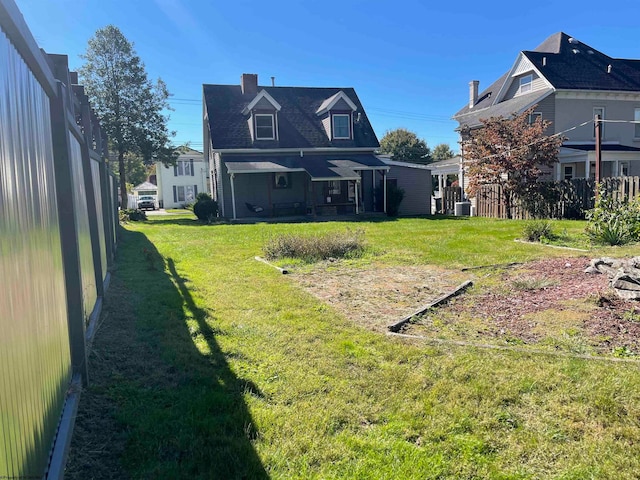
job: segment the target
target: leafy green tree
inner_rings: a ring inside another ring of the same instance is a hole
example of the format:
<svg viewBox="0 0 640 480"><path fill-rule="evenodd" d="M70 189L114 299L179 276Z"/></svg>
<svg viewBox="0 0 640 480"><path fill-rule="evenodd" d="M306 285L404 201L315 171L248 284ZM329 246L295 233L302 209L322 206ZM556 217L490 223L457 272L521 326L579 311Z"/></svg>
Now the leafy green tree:
<svg viewBox="0 0 640 480"><path fill-rule="evenodd" d="M432 162L431 152L425 141L419 138L415 133L403 128L387 131L380 142L380 153L390 154L393 160L424 164Z"/></svg>
<svg viewBox="0 0 640 480"><path fill-rule="evenodd" d="M451 149L449 145L445 143L442 143L435 146L432 153L432 157L433 161L440 161L448 159L454 157L454 153Z"/></svg>
<svg viewBox="0 0 640 480"><path fill-rule="evenodd" d="M465 165L468 169L469 181L468 193L473 196L477 193L481 185L496 184L502 187L503 200L507 213L507 217L511 218L512 213L511 209L517 198L527 202L530 196L537 195L538 189L536 184L543 172L542 167L552 167L557 161L559 149L565 139L561 136L547 136L544 132L551 122L537 118L533 123L529 122L530 114L534 111L535 106L519 114L514 114L510 117L493 117L481 120L483 127L471 130L465 125L461 130L463 141Z"/></svg>
<svg viewBox="0 0 640 480"><path fill-rule="evenodd" d="M128 41L118 28L111 24L97 31L89 41L86 53L80 57L86 61L79 72L86 92L108 136L111 150L117 154L119 179L121 192L121 205L126 206L127 194L126 190L127 176L126 154L132 154L139 157L146 166L159 160L167 165L173 164L178 155L170 140L176 133L169 131L167 125L169 118L166 113L170 108L168 103L169 93L164 82L160 78L154 84L149 80L143 63L134 50L132 43Z"/></svg>

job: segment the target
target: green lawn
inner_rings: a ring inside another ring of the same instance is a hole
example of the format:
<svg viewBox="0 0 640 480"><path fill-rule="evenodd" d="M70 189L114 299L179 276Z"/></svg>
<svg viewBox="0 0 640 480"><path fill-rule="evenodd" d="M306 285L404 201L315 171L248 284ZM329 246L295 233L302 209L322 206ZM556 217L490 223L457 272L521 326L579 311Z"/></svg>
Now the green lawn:
<svg viewBox="0 0 640 480"><path fill-rule="evenodd" d="M117 265L90 361L93 384L83 395L67 473L69 478L385 478L599 478L640 478L640 370L635 363L610 363L527 353L452 346L432 346L375 333L358 327L303 291L287 277L255 259L264 241L274 234L343 231L347 228L364 229L368 250L364 257L348 261L357 264L399 265L428 264L457 268L523 261L549 256L581 255L576 252L513 242L521 234L522 222L479 219L411 219L346 222L201 226L190 217L170 216L127 225L121 236ZM584 222L555 222L556 229L574 237L584 230ZM592 256L632 254L635 248L595 250Z"/></svg>

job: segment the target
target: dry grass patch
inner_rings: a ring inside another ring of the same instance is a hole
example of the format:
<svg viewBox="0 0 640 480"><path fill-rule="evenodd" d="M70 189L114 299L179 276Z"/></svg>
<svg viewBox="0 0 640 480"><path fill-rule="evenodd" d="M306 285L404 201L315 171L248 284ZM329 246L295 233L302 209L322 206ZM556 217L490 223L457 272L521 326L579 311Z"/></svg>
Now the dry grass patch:
<svg viewBox="0 0 640 480"><path fill-rule="evenodd" d="M387 331L387 326L454 288L462 281L468 278L467 274L431 266L382 266L374 264L364 267L355 267L337 262L324 262L304 271L295 272L292 276L304 289L356 323L377 331Z"/></svg>

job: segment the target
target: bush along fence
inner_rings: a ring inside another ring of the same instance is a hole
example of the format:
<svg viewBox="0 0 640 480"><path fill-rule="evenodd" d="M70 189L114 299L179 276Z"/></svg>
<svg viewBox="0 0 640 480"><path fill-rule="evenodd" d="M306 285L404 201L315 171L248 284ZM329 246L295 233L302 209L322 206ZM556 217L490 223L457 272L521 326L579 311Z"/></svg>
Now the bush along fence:
<svg viewBox="0 0 640 480"><path fill-rule="evenodd" d="M116 248L117 206L117 182L106 166L106 139L75 74L69 72L66 55L46 55L38 47L13 0L0 0L0 111L0 313L0 353L0 478L59 478L62 474L81 386L88 383L86 346L100 312L102 299L109 282L108 273Z"/></svg>
<svg viewBox="0 0 640 480"><path fill-rule="evenodd" d="M594 208L595 196L595 181L591 179L573 179L556 182L543 182L536 184L535 190L527 201L517 198L512 201L511 212L507 211L505 204L502 187L498 185L485 185L480 187L476 197L476 215L485 217L498 218L528 219L533 218L547 218L584 219L586 211ZM640 196L640 177L611 177L601 180L603 192L621 200L625 198L633 199Z"/></svg>

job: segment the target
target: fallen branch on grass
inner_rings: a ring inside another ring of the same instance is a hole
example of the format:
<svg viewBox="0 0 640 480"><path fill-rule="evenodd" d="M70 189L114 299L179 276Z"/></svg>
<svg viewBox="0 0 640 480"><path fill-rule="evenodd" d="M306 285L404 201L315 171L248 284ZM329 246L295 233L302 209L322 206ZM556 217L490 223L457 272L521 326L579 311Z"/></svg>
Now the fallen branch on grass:
<svg viewBox="0 0 640 480"><path fill-rule="evenodd" d="M394 324L388 326L388 329L392 332L397 332L415 316L420 315L432 308L444 303L453 297L456 296L465 290L473 284L473 283L470 279L457 287L453 291L438 298L434 301L422 307L411 314L404 317Z"/></svg>
<svg viewBox="0 0 640 480"><path fill-rule="evenodd" d="M277 266L262 258L258 256L254 256L255 260L262 262L278 270L283 274L288 274L289 272L288 270Z"/></svg>
<svg viewBox="0 0 640 480"><path fill-rule="evenodd" d="M468 271L478 269L491 268L506 267L510 267L523 264L520 262L510 262L512 263L508 263L496 264L479 266L469 267L462 268L461 271Z"/></svg>

